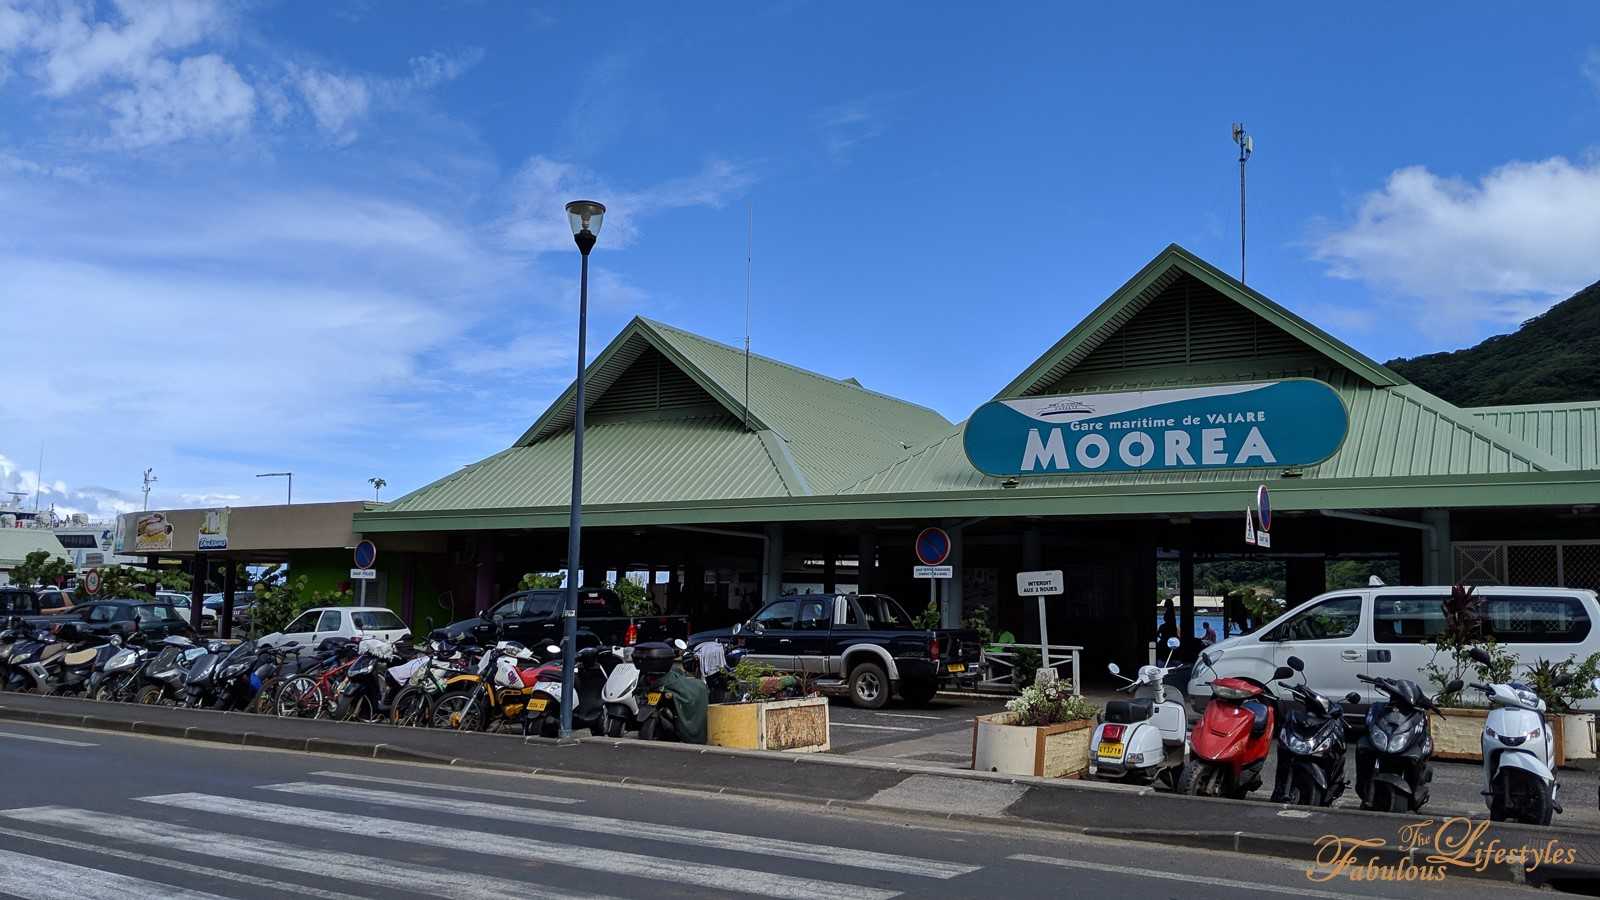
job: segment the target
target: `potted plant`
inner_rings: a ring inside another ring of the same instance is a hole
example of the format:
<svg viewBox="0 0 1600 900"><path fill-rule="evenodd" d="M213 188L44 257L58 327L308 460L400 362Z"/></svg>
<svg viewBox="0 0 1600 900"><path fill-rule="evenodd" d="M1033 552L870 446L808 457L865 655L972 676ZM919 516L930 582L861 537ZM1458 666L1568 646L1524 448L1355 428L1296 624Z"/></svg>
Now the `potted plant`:
<svg viewBox="0 0 1600 900"><path fill-rule="evenodd" d="M828 699L816 693L803 678L792 675L781 675L769 665L742 659L732 670L731 702L713 704L708 707L708 744L743 749L819 752L831 749Z"/></svg>
<svg viewBox="0 0 1600 900"><path fill-rule="evenodd" d="M1048 777L1075 777L1087 769L1092 728L1099 710L1097 706L1083 697L1075 695L1069 682L1055 681L1034 684L1024 689L1018 697L1008 702L1006 712L977 717L974 722L973 765L974 770Z"/></svg>

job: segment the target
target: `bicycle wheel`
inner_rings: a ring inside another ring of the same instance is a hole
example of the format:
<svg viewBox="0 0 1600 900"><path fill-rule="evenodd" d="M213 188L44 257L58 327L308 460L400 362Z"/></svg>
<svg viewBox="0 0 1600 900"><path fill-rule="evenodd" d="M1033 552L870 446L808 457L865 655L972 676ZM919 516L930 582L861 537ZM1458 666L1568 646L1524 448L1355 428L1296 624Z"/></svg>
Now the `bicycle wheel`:
<svg viewBox="0 0 1600 900"><path fill-rule="evenodd" d="M282 685L278 692L276 708L279 717L311 718L321 718L324 713L325 702L322 691L314 679L298 675Z"/></svg>
<svg viewBox="0 0 1600 900"><path fill-rule="evenodd" d="M408 686L402 690L395 700L391 713L391 722L397 726L419 727L429 727L431 723L432 711L430 699L426 691L418 687Z"/></svg>

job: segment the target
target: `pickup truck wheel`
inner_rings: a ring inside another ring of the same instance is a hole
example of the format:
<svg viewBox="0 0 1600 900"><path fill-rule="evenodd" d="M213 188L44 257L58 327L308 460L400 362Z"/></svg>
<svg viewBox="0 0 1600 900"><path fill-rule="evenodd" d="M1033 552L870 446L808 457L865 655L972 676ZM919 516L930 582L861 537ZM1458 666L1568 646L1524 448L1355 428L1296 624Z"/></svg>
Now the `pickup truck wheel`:
<svg viewBox="0 0 1600 900"><path fill-rule="evenodd" d="M938 685L934 680L919 680L903 680L900 685L900 694L906 703L916 706L925 706L937 695Z"/></svg>
<svg viewBox="0 0 1600 900"><path fill-rule="evenodd" d="M890 682L883 668L875 663L862 663L851 670L849 681L849 691L851 700L854 706L869 709L880 709L888 702L890 692Z"/></svg>

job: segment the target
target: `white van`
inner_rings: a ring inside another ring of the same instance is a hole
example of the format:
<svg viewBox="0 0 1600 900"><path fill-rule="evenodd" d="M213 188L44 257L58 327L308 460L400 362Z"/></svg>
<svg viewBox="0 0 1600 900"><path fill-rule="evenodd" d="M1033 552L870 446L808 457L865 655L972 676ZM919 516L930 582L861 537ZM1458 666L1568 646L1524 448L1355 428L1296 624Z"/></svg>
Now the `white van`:
<svg viewBox="0 0 1600 900"><path fill-rule="evenodd" d="M1425 643L1441 633L1443 626L1442 602L1451 596L1451 587L1402 587L1380 586L1328 592L1301 604L1255 632L1213 644L1214 668L1196 662L1187 691L1193 709L1202 710L1210 696L1209 682L1218 677L1246 676L1270 683L1273 670L1295 655L1304 661L1309 686L1326 696L1341 697L1352 691L1362 696L1362 705L1373 702L1377 691L1355 677L1359 674L1409 679L1431 693L1431 683L1422 671L1434 658L1433 648ZM1594 591L1564 588L1482 586L1473 591L1482 598L1485 632L1527 666L1539 660L1583 660L1600 649L1600 608ZM1600 697L1576 704L1583 710L1600 710ZM1436 664L1446 667L1450 660L1442 654Z"/></svg>

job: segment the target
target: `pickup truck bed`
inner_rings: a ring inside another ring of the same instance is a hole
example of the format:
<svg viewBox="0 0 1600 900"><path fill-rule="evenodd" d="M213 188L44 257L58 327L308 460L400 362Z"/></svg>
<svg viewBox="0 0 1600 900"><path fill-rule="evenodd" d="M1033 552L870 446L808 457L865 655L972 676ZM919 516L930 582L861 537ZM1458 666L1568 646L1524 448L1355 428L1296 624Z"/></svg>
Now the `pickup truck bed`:
<svg viewBox="0 0 1600 900"><path fill-rule="evenodd" d="M690 643L714 639L744 649L746 659L762 662L780 671L811 676L821 692L848 696L856 706L879 709L896 693L911 704L926 704L942 687L969 686L978 682L983 650L977 633L969 629L919 629L894 599L883 595L838 595L816 594L779 599L766 606L748 622L729 631L696 634Z"/></svg>

